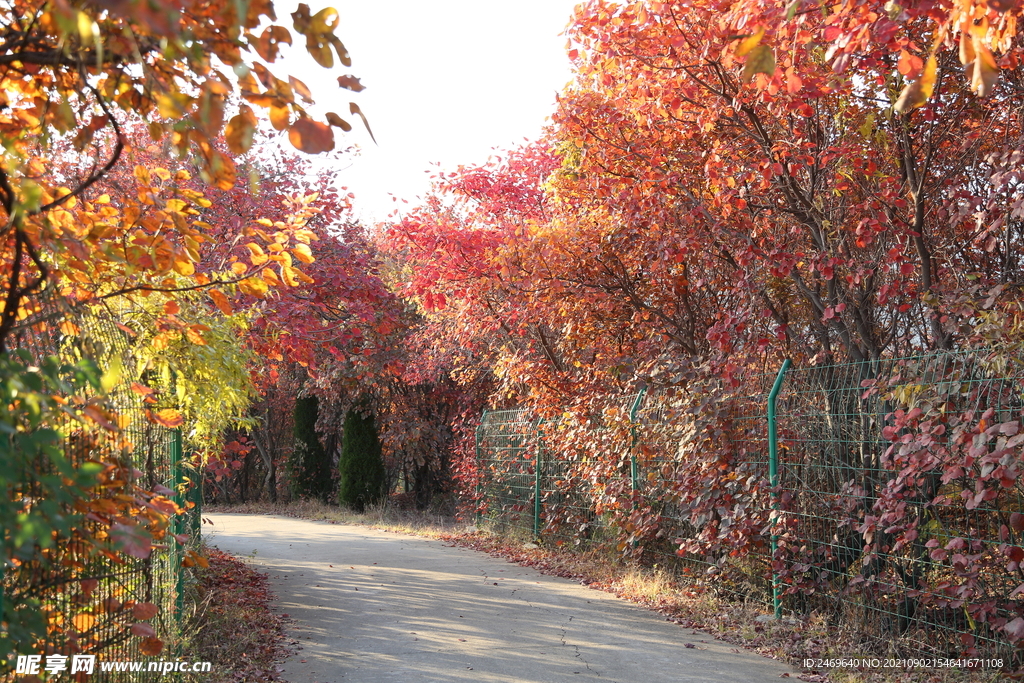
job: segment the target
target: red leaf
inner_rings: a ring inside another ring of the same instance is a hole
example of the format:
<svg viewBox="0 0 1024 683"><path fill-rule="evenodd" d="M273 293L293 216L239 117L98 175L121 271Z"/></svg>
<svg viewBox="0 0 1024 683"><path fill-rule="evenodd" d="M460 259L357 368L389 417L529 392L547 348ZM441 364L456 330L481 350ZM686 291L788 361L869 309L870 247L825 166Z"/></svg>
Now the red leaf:
<svg viewBox="0 0 1024 683"><path fill-rule="evenodd" d="M329 126L306 117L301 117L289 128L289 139L293 146L302 151L309 154L316 154L334 150L334 135Z"/></svg>
<svg viewBox="0 0 1024 683"><path fill-rule="evenodd" d="M360 83L360 79L350 75L344 75L337 78L340 87L350 90L354 92L360 92L366 88Z"/></svg>
<svg viewBox="0 0 1024 683"><path fill-rule="evenodd" d="M1004 632L1008 634L1013 640L1019 640L1024 638L1024 619L1018 617L1008 623L1003 628Z"/></svg>
<svg viewBox="0 0 1024 683"><path fill-rule="evenodd" d="M83 407L82 412L88 417L105 429L115 432L118 428L115 422L111 421L111 416L105 411L97 405L90 403Z"/></svg>
<svg viewBox="0 0 1024 683"><path fill-rule="evenodd" d="M139 620L147 620L156 616L159 612L159 608L153 603L144 602L135 604L133 608L133 616Z"/></svg>
<svg viewBox="0 0 1024 683"><path fill-rule="evenodd" d="M141 559L148 558L152 551L152 538L146 530L138 526L130 526L118 523L111 528L110 535L114 542L122 551L131 556Z"/></svg>
<svg viewBox="0 0 1024 683"><path fill-rule="evenodd" d="M90 598L97 587L99 583L97 579L85 579L80 582L83 595L86 599Z"/></svg>
<svg viewBox="0 0 1024 683"><path fill-rule="evenodd" d="M139 622L132 625L131 628L131 632L136 636L152 638L156 636L156 632L152 626L148 624Z"/></svg>
<svg viewBox="0 0 1024 683"><path fill-rule="evenodd" d="M156 411L147 411L147 416L152 422L168 428L175 428L181 426L184 421L183 416L177 411L173 409L167 408Z"/></svg>

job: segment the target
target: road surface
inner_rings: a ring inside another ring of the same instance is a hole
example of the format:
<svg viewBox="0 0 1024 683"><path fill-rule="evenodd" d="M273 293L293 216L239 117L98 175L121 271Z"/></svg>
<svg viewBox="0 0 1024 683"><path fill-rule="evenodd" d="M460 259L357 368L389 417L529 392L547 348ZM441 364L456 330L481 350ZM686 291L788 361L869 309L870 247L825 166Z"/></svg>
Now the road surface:
<svg viewBox="0 0 1024 683"><path fill-rule="evenodd" d="M284 664L284 678L291 683L415 683L438 682L528 683L596 682L617 683L768 683L795 669L666 621L664 617L605 593L468 549L447 546L440 541L351 526L271 516L208 513L203 529L208 542L268 572L278 611L293 618L289 635L303 647Z"/></svg>

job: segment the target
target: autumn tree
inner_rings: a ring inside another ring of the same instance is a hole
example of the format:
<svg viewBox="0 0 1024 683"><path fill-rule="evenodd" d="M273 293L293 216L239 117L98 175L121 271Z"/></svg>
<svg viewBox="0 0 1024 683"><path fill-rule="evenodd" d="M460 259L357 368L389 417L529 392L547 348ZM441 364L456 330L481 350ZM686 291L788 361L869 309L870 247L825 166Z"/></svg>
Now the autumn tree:
<svg viewBox="0 0 1024 683"><path fill-rule="evenodd" d="M71 642L81 649L103 648L99 633L140 639L142 652L155 655L164 645L150 624L132 622L156 616L149 602L127 611L99 610L97 566L147 558L155 544L175 543L167 519L180 511L150 475L140 478L128 456L133 447L122 432L118 406L139 401L152 423L173 427L183 423L182 410L163 406L185 378L179 365L167 386L151 387L118 365L109 345L88 345L86 336L52 321L57 312L72 326L116 301L135 303L143 331L122 323L124 335L141 335L152 348L150 371L169 359L157 356L179 342L223 350L231 344L201 317L213 311L201 302L191 320L180 313L195 301L176 300L175 293L207 288L217 304L216 287L236 287L259 297L273 284L296 286L303 278L291 259L311 261L304 224L312 214L300 199L270 226L238 224L229 237L243 239L249 256L228 258L223 277L212 277L197 266L211 226L199 217L210 205L191 178L225 190L234 184L238 173L232 156L250 148L259 110L303 152L322 152L334 147L332 127L349 128L337 114L328 114L329 125L314 120L307 111L312 95L299 79L275 76L270 67L294 35L278 23L271 2L219 5L191 2L14 2L1 8L0 78L4 95L0 108L0 292L0 342L10 399L5 401L4 430L16 436L0 459L4 506L3 563L21 568L4 576L5 602L2 656ZM303 3L292 14L294 31L321 66L350 62L347 52L334 33L339 15L330 9L314 13ZM194 161L190 169L168 164L134 165L129 191L103 191L100 184L130 162L128 126L141 121L152 141L164 141L166 153ZM30 349L51 354L52 347L23 345L29 334L44 334L59 343L80 337L82 364L72 365L31 357ZM31 603L54 588L81 587L73 599L74 613L45 615ZM342 87L357 87L357 80L344 76ZM22 580L19 593L6 589Z"/></svg>
<svg viewBox="0 0 1024 683"><path fill-rule="evenodd" d="M256 119L249 104L271 111L276 128L288 131L291 142L304 151L320 152L334 147L331 128L310 118L303 104L313 101L301 80L281 81L263 64L276 61L281 45L291 43L291 31L274 24L255 34L263 19L276 20L272 3L251 3L241 16L235 8L190 4L153 6L140 2L80 6L63 3L13 3L1 17L9 38L5 43L4 92L10 93L0 123L6 150L0 185L8 230L5 252L10 274L0 325L0 347L15 321L22 299L39 288L55 266L46 260L52 254L73 254L61 268L72 274L85 255L112 236L81 231L99 218L89 213L74 212L78 230L69 228L75 200L120 163L124 149L123 112L147 118L153 139L168 138L171 152L194 155L204 179L224 189L234 185L236 175L234 161L214 144L223 132L233 152L243 152L251 145ZM304 4L293 15L296 32L304 36L309 50L322 66L333 66L335 57L348 64L348 53L334 34L338 14L330 9L312 15ZM83 158L77 174L54 174L48 151L37 143L68 135ZM166 241L170 259L160 259L156 274L178 262L179 271L191 262L185 242ZM246 103L229 119L228 98L235 91ZM169 233L196 238L185 225L175 225ZM227 76L225 66L244 76ZM332 115L338 125L349 125Z"/></svg>
<svg viewBox="0 0 1024 683"><path fill-rule="evenodd" d="M389 227L388 246L407 263L406 288L427 314L426 334L453 360L453 374L494 373L493 402L524 401L558 424L544 444L566 467L565 481L589 489L595 509L613 515L623 533L622 552L630 552L631 540L658 537L661 501L644 501L623 478L622 443L630 425L615 397L641 386L672 394L689 433L672 472L672 502L695 531L680 547L714 566L761 547L771 500L761 472L754 470L739 415L754 409L764 373L776 370L785 356L805 366L855 361L865 374L877 360L924 351L948 352L978 343L977 321L999 319L986 339L1012 343L1017 272L1020 116L1010 97L1021 79L1012 36L1018 9L1008 3L893 3L629 2L590 2L578 6L570 35L576 78L560 99L553 130L533 148L441 177L423 205ZM923 553L917 524L906 511L956 503L935 501L938 482L953 483L972 506L1017 488L1017 470L997 484L972 457L937 446L932 431L913 437L888 429L893 446L883 454L842 438L850 417L837 405L829 406L838 463L859 473L859 497L848 505L854 544L871 552ZM995 617L980 598L968 610L1015 640L1020 629L1011 607ZM861 563L860 578L884 572L914 587L882 560ZM960 419L961 438L995 428L966 413ZM907 411L893 414L912 429L946 429ZM979 564L1015 566L1009 546ZM824 369L821 382L839 381Z"/></svg>

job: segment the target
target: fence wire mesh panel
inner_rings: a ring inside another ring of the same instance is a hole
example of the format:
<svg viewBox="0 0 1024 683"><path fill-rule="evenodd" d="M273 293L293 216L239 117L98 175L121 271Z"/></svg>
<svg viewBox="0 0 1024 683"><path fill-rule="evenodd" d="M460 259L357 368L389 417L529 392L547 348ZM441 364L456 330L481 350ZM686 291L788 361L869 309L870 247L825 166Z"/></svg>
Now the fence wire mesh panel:
<svg viewBox="0 0 1024 683"><path fill-rule="evenodd" d="M859 627L866 646L899 651L955 654L966 650L1009 659L1016 656L1006 626L1024 613L1024 606L1011 596L1022 582L1019 515L1022 509L1018 438L1024 388L1020 366L989 354L962 352L792 370L786 378L779 405L780 479L779 559L784 563L785 605L798 611L826 610Z"/></svg>
<svg viewBox="0 0 1024 683"><path fill-rule="evenodd" d="M776 403L777 486L772 487L767 406L776 373L743 377L734 382L655 390L639 395L595 398L540 421L529 408L486 413L478 430L479 507L489 519L536 534L543 542L566 547L605 547L631 559L691 577L722 593L768 604L777 586L783 609L798 614L822 613L854 634L866 652L1002 658L1020 665L1024 622L1024 505L1021 422L1024 417L1024 365L1012 352L964 351L787 370Z"/></svg>
<svg viewBox="0 0 1024 683"><path fill-rule="evenodd" d="M489 411L485 414L477 431L478 494L481 501L480 515L502 529L518 529L533 535L535 526L536 486L536 466L539 444L536 419L527 408Z"/></svg>
<svg viewBox="0 0 1024 683"><path fill-rule="evenodd" d="M732 455L727 461L704 462L692 452L712 430L693 418L694 396L680 389L663 389L656 392L600 397L540 420L527 408L485 413L477 432L480 505L490 519L515 524L554 545L581 548L603 548L634 559L658 564L662 569L704 580L712 576L714 589L749 599L764 600L769 572L767 554L745 554L743 562L727 561L736 554L732 542L705 544L698 538L712 520L727 537L731 527L759 531L768 524L768 504L755 505L753 499L767 497L765 421L754 409L738 411L742 400L757 408L764 403L761 395L734 396L730 414L717 417L714 433L728 434ZM687 484L702 480L705 487L696 497L707 502L714 487L739 489L731 511L720 519L713 509L704 510ZM757 376L751 380L759 391L771 380ZM702 549L680 552L680 545L690 542Z"/></svg>
<svg viewBox="0 0 1024 683"><path fill-rule="evenodd" d="M120 428L108 431L68 418L51 425L62 437L64 456L75 465L101 460L111 463L101 476L97 499L80 501L86 526L48 550L40 548L32 559L5 568L2 585L7 610L39 610L45 617L47 630L46 643L22 643L28 654L40 653L39 644L50 654L95 654L102 660L141 660L158 653L153 648L157 639L165 645L162 657L172 653L180 637L181 597L186 578L182 564L182 549L174 542L155 544L147 555L149 541L143 536L134 536L130 526L109 520L118 513L112 501L117 497L136 495L134 486L159 494L143 504L169 513L171 498L182 505L186 496L196 495L182 485L189 470L181 460L180 433L148 422L142 397L128 388L128 382L120 382L109 392L106 417ZM23 321L16 330L12 348L30 353L35 363L52 356L66 365L89 359L104 370L118 372L129 366L132 356L132 337L106 308L72 309L57 296L50 296L38 314ZM29 505L42 493L37 480L54 469L51 463L41 458L31 472L25 470L7 493ZM198 530L198 508L174 521L176 531ZM100 538L123 531L109 550L87 544L84 535ZM130 673L104 673L104 681L132 680ZM150 614L148 604L159 608L155 615ZM111 552L114 544L127 552Z"/></svg>
<svg viewBox="0 0 1024 683"><path fill-rule="evenodd" d="M542 522L540 536L556 545L568 545L583 549L602 546L615 542L614 525L619 511L630 499L628 427L629 397L614 396L604 398L546 418L539 426L541 442L541 477L539 485L542 504L540 511Z"/></svg>
<svg viewBox="0 0 1024 683"><path fill-rule="evenodd" d="M699 420L698 404L706 399L679 388L657 390L647 394L635 418L635 435L639 502L657 518L657 542L651 545L660 565L703 582L711 578L713 589L745 600L766 601L770 568L760 531L768 525L768 450L764 404L773 376L756 374L744 384L744 392L718 388L726 409L711 420ZM709 502L718 500L729 501L727 512ZM719 450L718 457L705 457L713 449Z"/></svg>

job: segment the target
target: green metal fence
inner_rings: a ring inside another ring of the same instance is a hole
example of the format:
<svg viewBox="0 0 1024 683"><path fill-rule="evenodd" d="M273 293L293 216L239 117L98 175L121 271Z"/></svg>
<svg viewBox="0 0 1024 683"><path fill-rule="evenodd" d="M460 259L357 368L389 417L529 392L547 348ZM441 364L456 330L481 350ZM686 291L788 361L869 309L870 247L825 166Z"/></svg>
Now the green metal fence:
<svg viewBox="0 0 1024 683"><path fill-rule="evenodd" d="M786 378L778 409L780 493L783 511L776 528L785 542L776 557L785 567L786 605L802 611L828 608L862 625L867 645L882 647L896 638L908 650L946 653L977 652L1009 659L1020 656L1009 623L1024 614L1024 606L1012 595L1024 578L1012 562L1022 542L1019 525L1010 519L1024 510L1018 446L1011 442L1024 410L1024 368L1004 354L982 351L951 353L792 370ZM991 440L993 426L1006 432ZM1005 469L997 483L991 475Z"/></svg>
<svg viewBox="0 0 1024 683"><path fill-rule="evenodd" d="M158 657L173 657L179 641L187 570L183 566L183 547L172 541L154 545L151 555L142 559L123 554L78 552L70 544L80 543L74 539L58 539L58 549L28 563L9 564L0 557L0 602L9 614L19 609L42 609L50 625L44 642L14 642L17 652L0 654L95 654L102 660L142 660L148 658L141 644L146 632L132 627L145 622L166 646ZM105 368L117 363L128 367L132 352L130 336L105 309L75 310L54 296L40 313L19 324L12 347L28 351L37 359L53 355L68 363L89 357ZM199 496L198 480L183 456L180 430L164 428L147 421L142 399L123 382L109 397L124 425L116 437L129 446L126 474L144 488L162 493L182 507ZM65 456L79 464L90 459L104 437L90 434L79 424L69 420L54 426L63 437ZM174 533L192 535L192 544L198 541L200 528L199 505L173 519ZM10 481L6 495L32 498L38 471L25 471L19 481ZM160 609L154 618L132 606L150 602ZM103 680L132 680L132 674L111 673ZM66 565L75 557L87 557L84 564Z"/></svg>
<svg viewBox="0 0 1024 683"><path fill-rule="evenodd" d="M747 600L761 601L777 613L824 614L845 624L867 652L999 657L1017 662L1024 633L1024 604L1016 596L1024 591L1024 438L1017 431L1024 422L1024 365L1012 353L987 350L954 352L836 365L797 367L750 375L699 393L677 388L589 401L586 409L541 416L524 409L486 412L477 430L478 516L503 528L517 528L543 542L568 547L604 545L630 557L688 575L714 589Z"/></svg>

